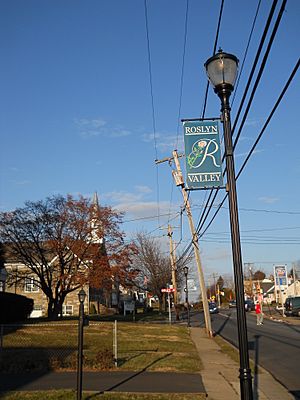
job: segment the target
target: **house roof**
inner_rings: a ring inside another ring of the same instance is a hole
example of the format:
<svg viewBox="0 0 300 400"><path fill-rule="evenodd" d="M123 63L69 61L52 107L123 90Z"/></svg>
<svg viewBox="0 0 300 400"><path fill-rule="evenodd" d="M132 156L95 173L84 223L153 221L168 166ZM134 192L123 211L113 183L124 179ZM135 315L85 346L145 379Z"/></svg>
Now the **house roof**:
<svg viewBox="0 0 300 400"><path fill-rule="evenodd" d="M272 282L261 282L260 286L263 291L263 293L265 293L269 292L269 291L273 286L274 288L274 283Z"/></svg>
<svg viewBox="0 0 300 400"><path fill-rule="evenodd" d="M15 253L13 249L13 245L10 243L6 243L3 245L5 257L5 264L10 263L20 263L20 257L18 257ZM49 249L48 250L46 244L45 247L45 251L44 256L48 263L49 262L50 263L56 255L54 252ZM25 247L25 242L24 245Z"/></svg>

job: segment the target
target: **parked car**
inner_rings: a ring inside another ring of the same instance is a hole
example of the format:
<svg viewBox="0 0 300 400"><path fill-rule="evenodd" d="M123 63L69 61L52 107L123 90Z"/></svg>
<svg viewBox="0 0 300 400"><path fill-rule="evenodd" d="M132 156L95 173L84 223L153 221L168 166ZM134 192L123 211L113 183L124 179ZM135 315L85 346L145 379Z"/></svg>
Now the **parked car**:
<svg viewBox="0 0 300 400"><path fill-rule="evenodd" d="M247 300L245 300L245 310L248 311L254 311L255 309L255 304L253 300L249 299Z"/></svg>
<svg viewBox="0 0 300 400"><path fill-rule="evenodd" d="M300 316L300 296L294 296L296 297L291 297L287 298L284 304L285 315L286 314L288 316Z"/></svg>
<svg viewBox="0 0 300 400"><path fill-rule="evenodd" d="M209 305L209 311L211 314L216 313L220 312L219 311L219 310L216 303L210 302Z"/></svg>
<svg viewBox="0 0 300 400"><path fill-rule="evenodd" d="M230 300L229 303L229 308L236 308L236 300Z"/></svg>

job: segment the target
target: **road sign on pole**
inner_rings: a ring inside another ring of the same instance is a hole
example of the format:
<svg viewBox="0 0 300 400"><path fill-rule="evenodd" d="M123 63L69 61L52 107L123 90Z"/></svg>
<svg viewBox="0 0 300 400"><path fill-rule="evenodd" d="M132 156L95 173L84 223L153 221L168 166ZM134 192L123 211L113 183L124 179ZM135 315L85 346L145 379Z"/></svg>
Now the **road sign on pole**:
<svg viewBox="0 0 300 400"><path fill-rule="evenodd" d="M175 291L175 289L173 288L162 288L161 291L163 293L174 293Z"/></svg>

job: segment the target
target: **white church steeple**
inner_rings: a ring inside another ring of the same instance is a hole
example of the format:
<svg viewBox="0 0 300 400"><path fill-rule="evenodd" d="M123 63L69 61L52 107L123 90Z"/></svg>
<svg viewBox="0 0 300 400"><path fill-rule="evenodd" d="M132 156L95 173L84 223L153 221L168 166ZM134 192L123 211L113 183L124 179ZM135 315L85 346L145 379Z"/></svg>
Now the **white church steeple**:
<svg viewBox="0 0 300 400"><path fill-rule="evenodd" d="M93 196L92 202L93 212L94 215L91 221L91 237L90 239L91 243L98 244L103 244L103 237L100 237L99 234L101 223L98 216L100 208L99 205L98 196L96 191Z"/></svg>

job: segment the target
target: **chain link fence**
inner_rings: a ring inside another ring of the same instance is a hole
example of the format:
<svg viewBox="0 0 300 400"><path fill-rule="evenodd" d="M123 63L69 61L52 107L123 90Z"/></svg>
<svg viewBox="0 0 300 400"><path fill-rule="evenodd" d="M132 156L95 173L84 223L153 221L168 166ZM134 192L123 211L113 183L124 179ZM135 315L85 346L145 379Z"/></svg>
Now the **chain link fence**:
<svg viewBox="0 0 300 400"><path fill-rule="evenodd" d="M76 370L77 366L78 344L78 323L35 323L27 324L0 325L0 372L10 373L31 372L55 370ZM113 323L100 323L93 323L88 326L84 327L84 337L83 362L84 368L92 370L106 370L114 367L113 349Z"/></svg>

